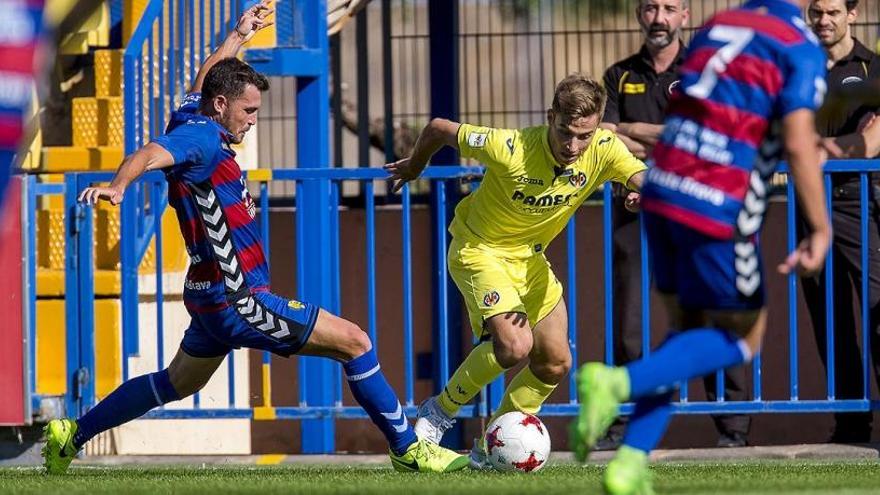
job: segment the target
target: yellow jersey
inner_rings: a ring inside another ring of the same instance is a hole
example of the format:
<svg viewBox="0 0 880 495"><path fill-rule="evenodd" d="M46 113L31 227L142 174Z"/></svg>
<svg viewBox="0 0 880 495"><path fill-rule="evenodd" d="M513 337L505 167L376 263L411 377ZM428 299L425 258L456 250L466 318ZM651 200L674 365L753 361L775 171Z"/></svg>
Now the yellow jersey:
<svg viewBox="0 0 880 495"><path fill-rule="evenodd" d="M544 251L552 240L561 232L574 212L594 190L609 180L626 184L633 175L646 169L644 163L632 155L615 133L605 129L597 129L588 148L576 162L566 166L558 164L551 153L546 125L516 130L491 128L462 124L458 132L458 144L462 157L475 159L487 167L480 187L461 201L457 207L449 231L458 240L483 244L510 258L524 258Z"/></svg>

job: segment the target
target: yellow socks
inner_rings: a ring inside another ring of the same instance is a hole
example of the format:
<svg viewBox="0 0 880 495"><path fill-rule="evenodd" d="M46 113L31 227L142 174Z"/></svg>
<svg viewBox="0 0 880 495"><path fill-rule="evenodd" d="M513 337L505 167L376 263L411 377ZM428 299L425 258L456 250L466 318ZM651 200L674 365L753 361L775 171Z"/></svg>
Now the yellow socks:
<svg viewBox="0 0 880 495"><path fill-rule="evenodd" d="M529 414L536 415L544 402L556 388L558 384L546 384L536 377L527 365L513 379L508 386L498 409L490 419L489 423L507 412L518 411Z"/></svg>
<svg viewBox="0 0 880 495"><path fill-rule="evenodd" d="M438 398L439 405L448 416L454 417L460 408L476 396L480 389L491 382L506 370L498 364L494 354L492 342L488 341L481 343L475 347L458 368L448 382Z"/></svg>

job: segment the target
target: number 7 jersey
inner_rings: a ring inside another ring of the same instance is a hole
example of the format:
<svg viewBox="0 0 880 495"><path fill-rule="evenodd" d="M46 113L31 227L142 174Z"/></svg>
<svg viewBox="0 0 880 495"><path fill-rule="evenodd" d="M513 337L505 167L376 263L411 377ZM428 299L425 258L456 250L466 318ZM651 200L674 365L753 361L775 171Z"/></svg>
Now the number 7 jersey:
<svg viewBox="0 0 880 495"><path fill-rule="evenodd" d="M732 239L751 236L760 228L766 206L767 180L775 169L782 154L778 123L787 115L801 109L815 111L824 99L826 58L815 37L806 25L797 6L784 0L752 0L739 9L722 12L707 22L696 35L679 70L681 82L668 103L664 132L654 149L641 204L646 211L665 217L715 238Z"/></svg>

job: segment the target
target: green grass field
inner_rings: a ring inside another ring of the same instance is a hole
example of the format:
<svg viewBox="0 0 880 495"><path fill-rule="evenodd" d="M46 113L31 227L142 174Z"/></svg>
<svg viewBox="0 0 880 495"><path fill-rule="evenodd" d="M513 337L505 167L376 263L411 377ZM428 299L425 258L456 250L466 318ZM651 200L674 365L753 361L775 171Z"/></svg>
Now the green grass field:
<svg viewBox="0 0 880 495"><path fill-rule="evenodd" d="M121 493L213 493L217 495L228 493L343 494L426 494L445 493L459 495L520 494L599 493L600 466L554 465L532 475L493 473L476 473L468 470L448 475L402 475L384 467L306 467L288 466L258 467L210 465L206 467L76 467L64 476L48 476L35 468L0 468L0 493L68 494ZM767 461L758 463L665 463L654 466L655 486L658 493L691 494L824 494L829 493L852 494L880 493L880 462L837 462Z"/></svg>

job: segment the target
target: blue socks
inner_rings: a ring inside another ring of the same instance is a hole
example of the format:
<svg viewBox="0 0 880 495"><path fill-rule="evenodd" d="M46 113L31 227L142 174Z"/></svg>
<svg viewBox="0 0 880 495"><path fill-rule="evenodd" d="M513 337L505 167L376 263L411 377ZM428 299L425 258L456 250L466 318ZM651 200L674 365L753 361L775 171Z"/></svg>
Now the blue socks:
<svg viewBox="0 0 880 495"><path fill-rule="evenodd" d="M647 357L626 366L630 379L630 399L634 399L661 394L672 390L680 383L722 369L741 364L751 360L751 353L744 341L724 330L713 328L697 328L671 334L664 343Z"/></svg>
<svg viewBox="0 0 880 495"><path fill-rule="evenodd" d="M391 449L395 454L400 455L406 451L408 447L417 441L415 433L402 410L399 400L383 375L373 348L364 354L342 365L350 388L355 398L386 437Z"/></svg>
<svg viewBox="0 0 880 495"><path fill-rule="evenodd" d="M681 383L726 368L744 363L751 360L751 352L744 342L727 331L715 328L699 328L671 334L664 343L647 357L627 365L630 379L630 399L636 400L634 413L628 423L623 444L648 453L657 446L669 422L672 408L670 404L674 389Z"/></svg>
<svg viewBox="0 0 880 495"><path fill-rule="evenodd" d="M73 440L74 446L78 449L97 434L140 417L155 407L181 399L169 379L167 368L158 372L130 379L121 385L102 401L77 420L78 428Z"/></svg>
<svg viewBox="0 0 880 495"><path fill-rule="evenodd" d="M634 411L628 422L623 440L623 444L633 448L641 450L647 453L656 447L665 431L671 416L672 408L671 403L672 391L658 395L645 397L636 401Z"/></svg>

